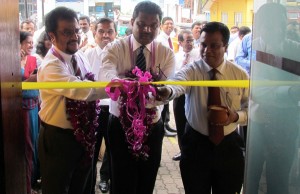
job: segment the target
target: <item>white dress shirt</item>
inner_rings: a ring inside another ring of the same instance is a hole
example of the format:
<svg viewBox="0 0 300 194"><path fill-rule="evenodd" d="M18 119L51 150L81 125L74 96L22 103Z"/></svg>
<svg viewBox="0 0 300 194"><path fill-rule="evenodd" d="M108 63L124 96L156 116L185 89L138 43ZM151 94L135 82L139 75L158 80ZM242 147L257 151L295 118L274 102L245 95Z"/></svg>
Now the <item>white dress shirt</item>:
<svg viewBox="0 0 300 194"><path fill-rule="evenodd" d="M182 50L178 52L175 54L176 62L175 73L176 73L184 66L183 64L186 59L186 55L188 54L187 64L189 64L195 61L196 60L200 59L200 52L199 48L195 48L190 51L191 52L186 53Z"/></svg>
<svg viewBox="0 0 300 194"><path fill-rule="evenodd" d="M103 81L109 81L113 79L124 78L126 73L130 71L135 67L135 63L138 49L141 45L141 44L137 42L133 35L131 35L114 43L103 52L103 56L102 65L100 68L101 73L99 79ZM175 65L175 58L174 54L172 50L155 41L145 46L147 47L144 50L146 61L146 68L148 72L151 68L154 73L160 74L160 80L166 80L164 76L170 77L174 75ZM118 103L114 101L111 101L110 112L114 115L118 117L120 114L119 110ZM164 106L160 106L156 112L156 117L153 121L154 123L159 120L161 111ZM131 54L133 54L133 59L131 58ZM132 49L130 52L130 46ZM151 64L153 60L154 64ZM151 49L153 45L153 50Z"/></svg>
<svg viewBox="0 0 300 194"><path fill-rule="evenodd" d="M164 31L160 31L160 32L156 39L157 42L161 42L162 44L163 45L169 48L170 48L169 41L168 39L171 37L167 35ZM171 42L174 49L174 46L172 42L171 40Z"/></svg>
<svg viewBox="0 0 300 194"><path fill-rule="evenodd" d="M93 88L86 88L80 89L72 88L70 89L44 89L40 90L41 108L39 115L42 121L48 124L67 129L72 129L71 122L67 119L65 99L68 98L78 100L84 100L91 101L102 98L107 97L107 96L103 89ZM71 63L71 59L72 55L66 54L54 47L58 54L62 57L64 61L62 61L51 52L48 52L38 70L37 77L37 82L91 82L87 80L82 80L78 79L75 75L73 67ZM79 50L76 54L78 65L81 71L82 76L91 71L90 70L90 66L88 61L82 52Z"/></svg>
<svg viewBox="0 0 300 194"><path fill-rule="evenodd" d="M185 105L185 112L187 120L191 127L200 133L204 135L208 135L207 107L208 87L194 87L175 85L171 85L173 86L169 86L173 91L172 95L170 99L177 97L185 93L186 98ZM232 132L236 129L238 124L245 125L247 124L247 117L248 100L249 92L247 88L229 87L221 87L220 92L221 102L223 106L228 106L231 110L236 111L239 116L237 123L232 123L224 127L224 135L230 134ZM187 65L180 70L171 80L178 81L201 81L210 80L209 72L212 68L208 65L201 59L199 60ZM240 67L228 61L223 60L225 61L216 69L220 72L216 75L218 80L248 80L248 74Z"/></svg>
<svg viewBox="0 0 300 194"><path fill-rule="evenodd" d="M234 61L237 53L237 51L241 43L241 39L238 37L236 38L229 44L228 49L227 60L229 60Z"/></svg>

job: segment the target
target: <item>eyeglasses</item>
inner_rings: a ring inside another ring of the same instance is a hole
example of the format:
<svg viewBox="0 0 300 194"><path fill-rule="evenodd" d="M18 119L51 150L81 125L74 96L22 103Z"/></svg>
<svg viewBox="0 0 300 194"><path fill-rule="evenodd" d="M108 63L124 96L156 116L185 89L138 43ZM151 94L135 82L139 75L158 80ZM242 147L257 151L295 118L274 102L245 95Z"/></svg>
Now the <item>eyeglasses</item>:
<svg viewBox="0 0 300 194"><path fill-rule="evenodd" d="M64 35L64 36L69 38L75 35L79 36L81 33L82 32L80 28L73 30L67 30L67 29L63 31L57 31L59 32Z"/></svg>
<svg viewBox="0 0 300 194"><path fill-rule="evenodd" d="M106 34L111 35L115 33L115 31L111 29L106 31L105 31L101 29L99 30L98 31L99 34L103 34L108 33Z"/></svg>
<svg viewBox="0 0 300 194"><path fill-rule="evenodd" d="M203 50L204 49L208 47L213 50L216 49L218 49L225 46L224 44L220 43L213 43L209 45L207 45L203 43L201 43L200 46Z"/></svg>
<svg viewBox="0 0 300 194"><path fill-rule="evenodd" d="M188 40L184 40L181 42L186 42L188 44L193 44L194 43L194 39L186 39Z"/></svg>

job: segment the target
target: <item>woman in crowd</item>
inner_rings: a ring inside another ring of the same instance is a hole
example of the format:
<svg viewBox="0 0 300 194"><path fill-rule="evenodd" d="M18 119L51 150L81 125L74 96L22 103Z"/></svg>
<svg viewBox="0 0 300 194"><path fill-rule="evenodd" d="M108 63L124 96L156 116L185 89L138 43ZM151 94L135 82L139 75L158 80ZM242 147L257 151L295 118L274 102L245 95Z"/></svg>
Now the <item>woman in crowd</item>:
<svg viewBox="0 0 300 194"><path fill-rule="evenodd" d="M43 59L47 53L48 51L52 46L52 44L49 37L45 31L43 31L39 37L38 40L36 47L36 54L34 56L36 57L37 61L37 66L40 66Z"/></svg>
<svg viewBox="0 0 300 194"><path fill-rule="evenodd" d="M31 190L32 186L36 184L38 178L40 177L39 172L37 154L37 144L39 129L38 109L39 101L38 97L39 93L38 90L22 90L22 112L24 125L25 141L25 146L26 168L26 174L27 194L31 194L35 192ZM21 31L20 34L20 46L21 64L22 82L36 82L37 78L36 73L37 64L36 62L36 58L30 55L32 51L33 47L33 38L30 33Z"/></svg>

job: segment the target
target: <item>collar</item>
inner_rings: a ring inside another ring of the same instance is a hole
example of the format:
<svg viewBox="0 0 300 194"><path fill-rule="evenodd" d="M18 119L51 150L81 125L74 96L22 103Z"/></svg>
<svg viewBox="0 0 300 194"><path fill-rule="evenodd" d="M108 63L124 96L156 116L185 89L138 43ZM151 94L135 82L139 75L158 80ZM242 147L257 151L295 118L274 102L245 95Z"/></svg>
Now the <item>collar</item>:
<svg viewBox="0 0 300 194"><path fill-rule="evenodd" d="M225 73L226 60L224 59L222 63L216 68L221 75L224 75ZM211 71L213 68L210 66L203 60L203 62L205 65L205 69L208 74L210 70Z"/></svg>
<svg viewBox="0 0 300 194"><path fill-rule="evenodd" d="M103 51L104 50L106 46L102 49L101 48L98 44L96 47L96 52L99 57Z"/></svg>
<svg viewBox="0 0 300 194"><path fill-rule="evenodd" d="M171 37L164 32L165 31L160 31L160 35L164 38L168 40L168 39Z"/></svg>
<svg viewBox="0 0 300 194"><path fill-rule="evenodd" d="M131 35L131 40L133 51L133 52L141 46L141 44L137 41L133 35ZM151 51L151 46L152 42L146 45L145 46L150 53Z"/></svg>
<svg viewBox="0 0 300 194"><path fill-rule="evenodd" d="M54 48L58 53L58 54L62 56L64 60L68 63L70 63L72 55L64 53L64 52L60 50L55 46L53 46Z"/></svg>

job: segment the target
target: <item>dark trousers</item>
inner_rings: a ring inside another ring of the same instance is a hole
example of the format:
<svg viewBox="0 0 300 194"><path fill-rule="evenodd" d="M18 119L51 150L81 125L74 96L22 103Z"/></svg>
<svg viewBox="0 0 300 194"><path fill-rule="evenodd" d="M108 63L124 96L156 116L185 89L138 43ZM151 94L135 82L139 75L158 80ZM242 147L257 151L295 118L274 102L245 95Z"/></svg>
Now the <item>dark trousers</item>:
<svg viewBox="0 0 300 194"><path fill-rule="evenodd" d="M180 151L181 149L181 143L183 135L185 131L186 120L185 111L185 95L181 95L173 100L173 108L175 121L177 132L178 143L179 145Z"/></svg>
<svg viewBox="0 0 300 194"><path fill-rule="evenodd" d="M186 132L183 137L182 142L182 148L180 166L181 173L185 191L186 194L212 194L223 194L235 194L240 192L243 183L244 167L244 157L243 153L244 143L241 137L235 132L233 132L225 137L220 144L216 146L209 140L208 136L203 135L196 131L188 124L186 126Z"/></svg>
<svg viewBox="0 0 300 194"><path fill-rule="evenodd" d="M161 119L156 123L152 126L151 131L149 135L147 140L147 144L150 148L149 153L149 157L145 162L145 160L133 158L133 157L128 148L128 144L125 140L125 133L120 122L119 118L111 115L109 120L108 133L109 146L110 148L112 177L111 175L112 194L152 194L155 184L157 174L161 159L162 145L163 138L164 134L163 125Z"/></svg>
<svg viewBox="0 0 300 194"><path fill-rule="evenodd" d="M90 192L86 192L87 182L88 176L90 176L91 172L92 161L87 161L84 148L80 143L76 141L72 129L64 129L43 123L40 130L39 141L39 151L40 163L42 179L42 194L90 194Z"/></svg>
<svg viewBox="0 0 300 194"><path fill-rule="evenodd" d="M93 159L92 172L92 176L89 177L92 179L89 179L88 183L92 185L92 193L90 194L94 194L95 192L95 188L97 176L97 165L99 153L101 146L103 138L105 139L105 142L107 142L107 128L108 124L109 114L109 106L99 106L101 107L101 111L99 115L98 122L99 125L97 129L96 142L95 146L95 150ZM100 177L105 177L107 178L104 180L109 180L109 163L106 155L105 161L102 162L102 165L100 169ZM107 143L106 144L106 149L110 149L107 147ZM102 176L101 174L102 172Z"/></svg>
<svg viewBox="0 0 300 194"><path fill-rule="evenodd" d="M170 114L169 107L169 103L167 104L165 104L163 109L161 113L161 115L162 121L164 125L168 124L168 123L170 120Z"/></svg>

